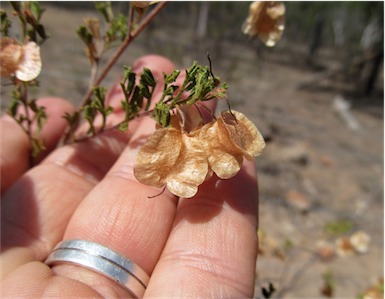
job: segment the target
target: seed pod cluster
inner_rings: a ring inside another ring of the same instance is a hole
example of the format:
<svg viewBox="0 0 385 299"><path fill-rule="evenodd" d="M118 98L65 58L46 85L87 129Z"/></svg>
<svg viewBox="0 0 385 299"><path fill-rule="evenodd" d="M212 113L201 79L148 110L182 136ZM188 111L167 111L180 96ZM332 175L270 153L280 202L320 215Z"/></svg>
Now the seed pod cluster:
<svg viewBox="0 0 385 299"><path fill-rule="evenodd" d="M139 151L134 168L134 174L138 181L144 184L156 187L166 186L176 196L188 198L192 197L198 192L198 186L204 182L213 172L221 179L227 179L236 175L241 168L244 158L250 160L261 154L265 146L264 139L253 123L242 113L235 111L224 111L218 118L206 124L201 125L189 132L184 131L183 127L177 126L157 129L148 139Z"/></svg>

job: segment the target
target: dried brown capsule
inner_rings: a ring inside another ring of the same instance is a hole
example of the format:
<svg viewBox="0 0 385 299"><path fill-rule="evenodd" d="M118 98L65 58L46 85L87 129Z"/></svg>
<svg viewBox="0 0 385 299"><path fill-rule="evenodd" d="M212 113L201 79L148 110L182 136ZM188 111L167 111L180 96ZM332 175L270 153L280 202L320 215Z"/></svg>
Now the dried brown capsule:
<svg viewBox="0 0 385 299"><path fill-rule="evenodd" d="M248 161L261 154L265 146L264 139L254 124L241 113L236 111L224 111L216 121L206 124L200 131L199 138L208 156L209 165L219 178L225 179L233 177L241 168L244 156Z"/></svg>
<svg viewBox="0 0 385 299"><path fill-rule="evenodd" d="M138 181L144 184L156 187L161 187L166 184L169 190L175 195L188 198L194 196L198 190L198 186L204 181L208 172L208 168L207 157L202 146L199 141L197 131L192 132L189 134L182 133L181 131L171 127L159 129L150 137L139 151L134 168L134 174Z"/></svg>
<svg viewBox="0 0 385 299"><path fill-rule="evenodd" d="M18 79L25 82L33 80L40 74L42 65L41 60L40 53L40 49L38 45L34 42L29 42L23 46L15 40L11 38L6 37L0 39L0 50L1 71L0 69L1 76L6 77L14 76Z"/></svg>
<svg viewBox="0 0 385 299"><path fill-rule="evenodd" d="M15 74L22 59L23 55L23 49L22 45L12 38L5 37L0 39L0 72L2 77L8 77Z"/></svg>
<svg viewBox="0 0 385 299"><path fill-rule="evenodd" d="M281 2L265 1L267 2L259 1L254 1L250 6L249 15L242 28L243 32L248 35L252 36L258 36L261 41L267 46L272 47L280 40L284 29L285 9L285 5Z"/></svg>

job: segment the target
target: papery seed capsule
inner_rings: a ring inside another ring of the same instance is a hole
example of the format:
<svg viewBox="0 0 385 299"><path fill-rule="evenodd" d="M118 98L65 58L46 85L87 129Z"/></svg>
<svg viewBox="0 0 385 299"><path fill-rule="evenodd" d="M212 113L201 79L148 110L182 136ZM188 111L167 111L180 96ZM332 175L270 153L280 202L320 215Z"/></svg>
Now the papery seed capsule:
<svg viewBox="0 0 385 299"><path fill-rule="evenodd" d="M0 38L0 72L2 77L9 77L15 74L22 59L23 55L23 49L22 45L15 40L7 37Z"/></svg>
<svg viewBox="0 0 385 299"><path fill-rule="evenodd" d="M254 1L250 6L249 15L242 28L244 34L250 35L252 37L256 35L266 46L273 47L280 40L284 30L285 9L285 5L281 2L265 1L267 2L259 1Z"/></svg>
<svg viewBox="0 0 385 299"><path fill-rule="evenodd" d="M42 65L40 54L40 47L34 42L28 42L27 44L23 45L11 38L6 37L0 39L0 72L2 77L7 77L14 76L18 79L25 82L33 80L40 74Z"/></svg>
<svg viewBox="0 0 385 299"><path fill-rule="evenodd" d="M260 154L265 147L265 143L261 134L251 121L246 118L242 113L235 111L224 111L217 120L209 123L201 128L199 136L201 142L207 154L210 168L214 171L219 178L226 179L230 178L237 174L241 167L243 162L243 156L247 159L252 159Z"/></svg>
<svg viewBox="0 0 385 299"><path fill-rule="evenodd" d="M40 47L36 43L32 42L28 42L23 48L24 52L23 53L23 58L18 67L16 71L16 78L20 80L25 82L33 80L39 75L41 71L42 65L40 54Z"/></svg>

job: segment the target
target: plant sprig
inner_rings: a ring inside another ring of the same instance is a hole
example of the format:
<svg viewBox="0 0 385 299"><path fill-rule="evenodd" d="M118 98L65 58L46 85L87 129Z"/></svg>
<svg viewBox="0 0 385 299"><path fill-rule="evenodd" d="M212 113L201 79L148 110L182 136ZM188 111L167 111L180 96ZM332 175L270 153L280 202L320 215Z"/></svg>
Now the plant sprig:
<svg viewBox="0 0 385 299"><path fill-rule="evenodd" d="M40 73L39 58L39 46L49 37L44 26L40 21L45 10L40 6L38 2L32 1L30 2L11 2L13 13L19 20L21 24L21 31L18 38L10 37L9 30L12 26L12 22L4 10L0 9L2 58L2 66L5 70L2 76L8 76L10 80L10 84L14 86L11 92L11 101L7 114L11 116L19 125L28 137L30 145L30 165L32 166L36 157L45 149L44 141L41 136L42 130L47 118L45 107L38 105L36 99L30 99L29 92L30 87L38 85L37 77ZM15 56L19 55L23 58L17 61L12 59L12 52ZM20 69L19 67L23 62L24 68Z"/></svg>
<svg viewBox="0 0 385 299"><path fill-rule="evenodd" d="M95 89L90 103L84 106L83 115L89 125L88 134L92 136L103 131L117 128L124 133L129 127L129 122L138 117L146 116L150 116L162 127L168 127L170 124L171 114L175 108L180 105L194 105L202 101L206 101L216 98L226 98L227 83L220 84L218 78L214 77L207 66L203 67L194 61L191 67L185 71L186 75L182 84L178 85L176 82L181 72L180 70L175 70L169 74L163 74L164 83L162 93L158 102L152 105L154 91L158 83L155 79L150 69L144 67L137 84L137 74L133 71L131 67L124 66L124 70L123 77L120 83L124 98L121 101L121 106L124 113L124 119L112 127L106 128L105 123L106 118L112 111L112 107L104 107L104 95L103 90ZM68 140L77 141L82 140L86 137L74 137L75 131L75 125L79 120L78 118L79 114L65 115L65 117L70 126L71 133ZM97 114L102 115L103 119L101 127L97 130L95 123Z"/></svg>
<svg viewBox="0 0 385 299"><path fill-rule="evenodd" d="M38 156L41 151L46 149L44 142L41 137L41 132L45 123L46 123L47 117L44 106L39 106L36 101L36 99L28 99L28 91L29 83L21 83L23 84L18 84L12 92L12 97L10 106L7 112L19 125L27 135L30 138L31 152L30 162L32 163L34 158ZM32 127L36 124L36 130ZM20 111L22 108L23 112Z"/></svg>
<svg viewBox="0 0 385 299"><path fill-rule="evenodd" d="M99 86L107 75L113 66L126 49L135 39L150 23L161 10L166 6L167 2L161 2L156 5L148 14L143 17L143 11L140 12L140 18L134 19L134 13L138 11L131 3L129 15L131 20L125 24L125 28L128 28L126 34L126 29L123 29L123 23L127 20L121 16L115 17L112 11L111 5L107 3L101 3L97 4L96 8L102 15L107 24L106 39L102 39L98 28L83 25L82 29L78 28L78 33L87 46L87 53L97 53L97 56L91 56L92 65L89 88L82 101L81 107L86 107L89 103L94 92L94 88ZM74 121L75 115L68 115L65 117L69 126L63 138L63 144L77 139L73 136L81 121L80 112L76 121ZM104 51L106 43L110 46L119 39L123 41L100 72L98 70L100 58ZM92 31L97 32L96 36L100 35L98 46L94 43L97 39ZM121 129L125 129L128 124L126 119L121 125ZM148 90L142 90L141 93L146 93ZM130 113L128 113L127 119L130 119ZM99 47L97 52L93 50ZM136 91L136 96L138 95L139 91ZM101 39L104 42L100 43ZM149 85L149 91L151 89Z"/></svg>
<svg viewBox="0 0 385 299"><path fill-rule="evenodd" d="M195 60L190 68L185 71L185 78L180 87L176 82L182 71L176 70L168 74L163 74L164 78L163 90L159 101L153 105L153 96L157 83L150 69L144 68L137 83L137 75L130 67L125 67L121 86L124 96L121 103L125 116L119 123L113 127L107 128L107 118L114 110L106 104L106 88L100 85L102 81L120 56L128 46L151 21L167 3L162 2L157 4L148 14L144 15L145 9L138 9L131 5L129 14L130 20L121 15L115 17L110 3L97 3L96 8L102 15L104 22L104 33L99 19L86 19L84 24L78 28L77 33L86 46L86 51L91 63L91 77L88 91L83 100L81 107L72 114L67 113L63 116L69 125L63 139L64 143L73 142L95 135L108 129L118 128L122 131L128 130L130 120L149 114L162 127L169 127L172 111L179 105L194 105L200 101L205 101L215 98L225 98L227 84L220 85L219 81L212 73L211 68L200 66ZM25 82L16 86L18 88L14 94L14 99L9 112L29 135L34 157L45 147L43 141L32 135L32 125L36 122L37 133L41 132L46 117L44 107L38 107L35 100L29 100L27 93L30 82ZM28 2L27 4L13 3L13 7L22 24L23 38L41 43L48 37L40 22L41 17L44 10L35 2ZM98 67L105 50L120 40L121 45L106 64L100 74L98 74ZM87 136L76 137L76 131L83 118L88 125ZM3 33L7 33L10 26L6 14L1 13L1 29ZM24 107L24 114L19 113L19 107ZM33 112L33 116L29 115L29 111ZM135 18L135 12L140 15Z"/></svg>
<svg viewBox="0 0 385 299"><path fill-rule="evenodd" d="M22 34L24 42L29 41L33 41L40 45L50 36L46 32L45 28L40 21L45 9L42 8L39 3L35 1L18 2L10 1L11 4L14 10L16 15L18 16L22 26Z"/></svg>
<svg viewBox="0 0 385 299"><path fill-rule="evenodd" d="M89 135L94 136L99 132L101 132L105 129L107 116L112 113L113 110L111 106L106 106L105 103L106 88L102 87L95 87L93 91L93 95L90 102L82 108L83 115L85 119L89 125L89 129L87 132ZM98 115L101 115L102 121L99 129L97 130L95 126L95 120Z"/></svg>

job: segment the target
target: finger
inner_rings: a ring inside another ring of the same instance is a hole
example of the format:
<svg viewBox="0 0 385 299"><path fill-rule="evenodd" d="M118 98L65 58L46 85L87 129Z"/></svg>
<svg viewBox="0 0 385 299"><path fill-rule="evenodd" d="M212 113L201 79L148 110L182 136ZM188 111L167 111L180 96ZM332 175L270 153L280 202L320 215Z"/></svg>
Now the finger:
<svg viewBox="0 0 385 299"><path fill-rule="evenodd" d="M176 206L176 198L167 191L156 197L150 197L160 192L156 189L139 184L133 176L133 167L137 151L140 146L154 130L156 124L149 118L145 118L142 122L130 142L128 147L122 154L119 159L108 174L99 185L92 190L81 204L69 224L64 239L84 239L103 244L127 257L150 274L158 260L168 236L174 218ZM78 267L63 264L53 267L56 274L82 281L88 285L91 281L83 277L93 276L95 281L99 281L100 275ZM117 293L119 288L115 283L111 283L110 288L100 288L99 283L92 286L106 297L110 297ZM216 104L211 102L211 106ZM182 76L179 80L183 80Z"/></svg>
<svg viewBox="0 0 385 299"><path fill-rule="evenodd" d="M94 291L90 287L75 280L72 280L65 277L55 276L47 265L39 262L30 262L23 265L8 275L1 283L2 297L5 298L101 298L101 295Z"/></svg>
<svg viewBox="0 0 385 299"><path fill-rule="evenodd" d="M232 298L251 298L254 290L255 266L257 247L257 208L258 192L253 163L248 162L236 176L228 180L221 180L214 176L207 182L203 184L195 197L190 199L180 199L178 206L175 221L169 238L159 261L153 273L145 294L149 298L157 296L179 298L199 295L199 297Z"/></svg>
<svg viewBox="0 0 385 299"><path fill-rule="evenodd" d="M0 123L1 136L0 143L1 152L0 159L0 170L2 174L1 185L1 194L24 173L30 166L29 156L30 147L27 135L10 116L6 115L1 118ZM72 112L74 108L69 102L59 98L44 98L37 101L37 105L46 107L47 121L41 133L41 137L44 141L47 149L38 157L37 161L41 160L45 156L54 149L59 139L65 128L66 124L65 120L61 116L66 112Z"/></svg>
<svg viewBox="0 0 385 299"><path fill-rule="evenodd" d="M158 189L140 184L134 179L132 169L136 154L140 146L155 129L155 122L149 118L144 118L140 124L125 150L106 176L87 196L76 211L69 224L63 239L83 239L99 243L108 247L127 257L150 274L158 259L168 236L175 213L177 199L167 191L156 197L150 197L159 193ZM62 264L53 267L54 272L59 275L79 280L87 284L91 281L98 281L102 278L100 275L78 267ZM96 284L92 286L105 297L111 297L117 294L121 288L115 283L110 283L109 287ZM168 61L162 60L163 68L169 64L168 74L175 68ZM94 279L84 279L90 276Z"/></svg>
<svg viewBox="0 0 385 299"><path fill-rule="evenodd" d="M40 164L29 171L6 192L3 199L1 224L2 234L2 246L4 250L16 247L26 247L33 251L32 255L37 259L42 260L62 238L67 224L75 209L85 196L104 176L119 156L126 145L130 134L136 131L135 124L139 124L142 120L133 121L128 134L123 134L116 130L112 130L73 145L65 146L56 150ZM139 59L134 70L138 72L142 69L144 63L153 64L154 57ZM167 69L162 65L166 59L162 59L158 65L158 75L161 76L161 71Z"/></svg>

